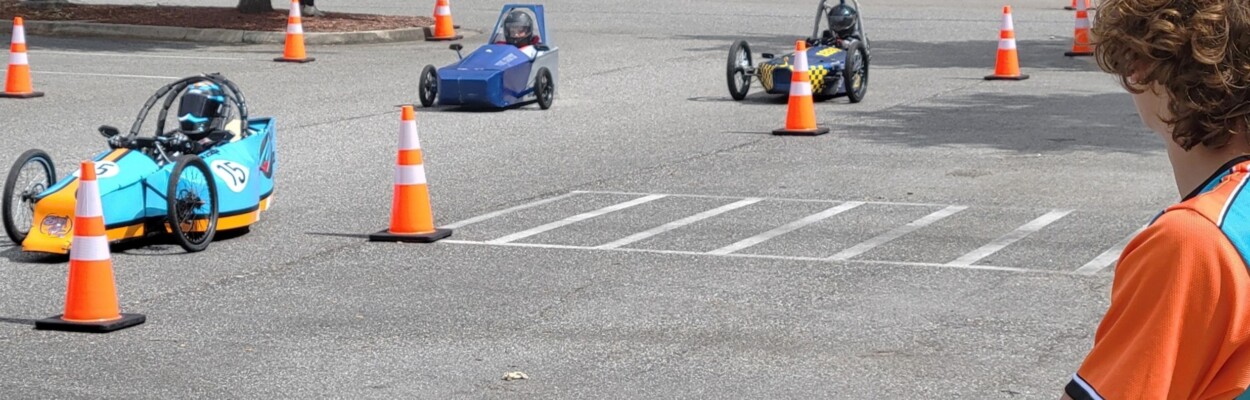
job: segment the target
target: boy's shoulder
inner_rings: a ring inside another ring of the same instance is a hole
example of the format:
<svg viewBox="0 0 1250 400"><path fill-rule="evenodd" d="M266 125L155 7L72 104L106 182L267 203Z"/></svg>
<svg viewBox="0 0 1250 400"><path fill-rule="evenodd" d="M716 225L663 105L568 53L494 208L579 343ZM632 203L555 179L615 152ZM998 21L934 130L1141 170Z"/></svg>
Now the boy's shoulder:
<svg viewBox="0 0 1250 400"><path fill-rule="evenodd" d="M1175 225L1181 219L1201 217L1217 228L1223 228L1227 226L1239 227L1250 227L1250 196L1243 196L1250 169L1250 161L1241 161L1212 177L1184 200L1167 208L1152 225L1162 223L1166 220Z"/></svg>

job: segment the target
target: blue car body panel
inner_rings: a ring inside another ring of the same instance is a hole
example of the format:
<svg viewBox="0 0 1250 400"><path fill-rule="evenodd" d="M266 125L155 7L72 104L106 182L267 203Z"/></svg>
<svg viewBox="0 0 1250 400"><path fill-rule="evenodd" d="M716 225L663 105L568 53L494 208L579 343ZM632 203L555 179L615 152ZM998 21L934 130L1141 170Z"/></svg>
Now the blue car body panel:
<svg viewBox="0 0 1250 400"><path fill-rule="evenodd" d="M488 42L457 62L438 69L438 83L437 104L497 108L505 108L534 99L534 85L539 68L546 67L551 73L554 82L557 72L557 50L547 32L543 5L507 4L503 8ZM512 45L502 44L501 27L506 14L518 9L527 10L534 15L538 37L550 50L537 53L533 59Z"/></svg>
<svg viewBox="0 0 1250 400"><path fill-rule="evenodd" d="M812 84L813 94L827 95L831 96L845 93L845 87L842 83L843 70L846 62L847 51L837 47L829 46L815 46L808 49L806 53L809 67L809 74ZM793 53L759 64L757 71L758 79L766 91L771 94L788 94L791 86Z"/></svg>
<svg viewBox="0 0 1250 400"><path fill-rule="evenodd" d="M274 189L273 174L277 167L276 150L276 127L272 118L259 118L250 120L249 130L253 133L247 137L209 149L199 155L208 166L217 189L219 218L223 218L258 211L261 201L270 197ZM166 192L175 163L159 165L152 158L138 151L120 149L102 152L92 158L96 162L97 182L100 190L106 226L110 229L142 223L149 220L164 220L167 216ZM37 200L61 191L78 180L78 174L74 173L63 178L38 196ZM206 215L210 212L205 208L196 213ZM104 161L111 157L115 161Z"/></svg>
<svg viewBox="0 0 1250 400"><path fill-rule="evenodd" d="M499 107L506 107L517 102L532 91L528 81L532 64L528 57L514 46L489 44L480 48L456 64L439 70L440 81L438 99L439 103Z"/></svg>

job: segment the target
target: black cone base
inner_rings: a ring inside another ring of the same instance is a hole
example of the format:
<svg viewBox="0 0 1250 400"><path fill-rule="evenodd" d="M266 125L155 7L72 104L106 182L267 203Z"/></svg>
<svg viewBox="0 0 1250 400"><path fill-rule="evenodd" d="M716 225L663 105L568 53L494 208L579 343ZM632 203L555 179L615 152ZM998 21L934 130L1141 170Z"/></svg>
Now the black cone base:
<svg viewBox="0 0 1250 400"><path fill-rule="evenodd" d="M45 96L43 92L34 91L27 93L10 93L0 92L0 98L33 98Z"/></svg>
<svg viewBox="0 0 1250 400"><path fill-rule="evenodd" d="M1016 81L1028 79L1030 75L1024 74L1014 76L1006 76L990 75L985 77L985 80L1016 80Z"/></svg>
<svg viewBox="0 0 1250 400"><path fill-rule="evenodd" d="M309 57L302 59L291 59L280 57L273 60L279 62L302 63L307 63L315 61L315 58Z"/></svg>
<svg viewBox="0 0 1250 400"><path fill-rule="evenodd" d="M1092 56L1094 52L1065 52L1064 55L1069 57L1086 56Z"/></svg>
<svg viewBox="0 0 1250 400"><path fill-rule="evenodd" d="M35 329L40 330L50 330L95 333L106 333L142 324L146 321L146 317L141 314L130 314L122 313L120 319L110 321L96 322L73 322L62 319L62 315L36 321L35 325Z"/></svg>
<svg viewBox="0 0 1250 400"><path fill-rule="evenodd" d="M390 233L388 229L369 235L369 241L374 242L395 242L418 243L431 243L451 236L453 232L451 229L436 229L432 232L419 234L398 234Z"/></svg>
<svg viewBox="0 0 1250 400"><path fill-rule="evenodd" d="M779 129L772 131L773 135L792 136L815 136L825 134L830 132L829 128L822 127L818 127L813 130L793 130Z"/></svg>
<svg viewBox="0 0 1250 400"><path fill-rule="evenodd" d="M463 38L463 36L461 35L454 35L456 36L444 37L436 37L430 36L426 37L426 41L446 41L459 40Z"/></svg>

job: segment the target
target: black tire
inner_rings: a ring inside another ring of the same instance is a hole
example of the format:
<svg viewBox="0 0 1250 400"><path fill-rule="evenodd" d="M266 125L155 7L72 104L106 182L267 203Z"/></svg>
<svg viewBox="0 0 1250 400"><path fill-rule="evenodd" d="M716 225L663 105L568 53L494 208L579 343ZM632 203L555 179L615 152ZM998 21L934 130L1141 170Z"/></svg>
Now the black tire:
<svg viewBox="0 0 1250 400"><path fill-rule="evenodd" d="M749 45L746 41L740 40L733 43L729 52L727 63L727 73L728 87L732 98L737 101L743 100L748 94L752 77L748 70L753 67L753 63Z"/></svg>
<svg viewBox="0 0 1250 400"><path fill-rule="evenodd" d="M167 222L178 244L188 252L197 252L205 250L213 239L216 233L218 214L217 192L214 178L206 164L200 157L193 155L183 155L178 157L169 179L166 195L167 201ZM191 176L197 171L201 176L199 181L184 179ZM208 202L208 209L206 214L197 213ZM199 220L206 220L202 230L194 228L200 225ZM203 196L207 190L207 199Z"/></svg>
<svg viewBox="0 0 1250 400"><path fill-rule="evenodd" d="M537 75L535 83L535 94L537 98L538 105L544 110L549 109L553 103L555 87L551 72L546 68L541 68Z"/></svg>
<svg viewBox="0 0 1250 400"><path fill-rule="evenodd" d="M843 81L845 93L848 99L852 103L857 103L861 101L866 94L869 75L869 61L863 43L859 42L852 46L846 57L847 61L843 70Z"/></svg>
<svg viewBox="0 0 1250 400"><path fill-rule="evenodd" d="M437 69L432 65L428 65L423 68L420 78L419 96L422 107L431 107L435 103L437 96L439 83L439 79Z"/></svg>
<svg viewBox="0 0 1250 400"><path fill-rule="evenodd" d="M57 180L55 168L50 156L42 150L32 149L21 154L10 170L3 189L3 198L1 206L3 214L3 223L6 234L16 244L21 244L34 226L34 197L53 185ZM18 182L28 167L35 167L31 170L37 174L32 179L28 179L24 182ZM41 173L43 177L37 176Z"/></svg>

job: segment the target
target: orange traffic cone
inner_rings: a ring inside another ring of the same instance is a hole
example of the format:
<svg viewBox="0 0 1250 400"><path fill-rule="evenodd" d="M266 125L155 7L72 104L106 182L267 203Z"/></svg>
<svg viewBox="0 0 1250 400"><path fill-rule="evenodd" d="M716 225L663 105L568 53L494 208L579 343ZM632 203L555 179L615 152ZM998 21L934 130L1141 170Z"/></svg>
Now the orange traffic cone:
<svg viewBox="0 0 1250 400"><path fill-rule="evenodd" d="M1073 57L1076 56L1089 56L1093 55L1093 49L1089 41L1090 31L1090 23L1087 10L1088 1L1082 1L1077 5L1073 46L1071 51L1065 52L1065 56Z"/></svg>
<svg viewBox="0 0 1250 400"><path fill-rule="evenodd" d="M811 83L808 69L806 41L799 39L796 43L796 50L793 57L793 66L787 117L785 128L772 131L774 135L805 135L812 136L824 134L829 132L828 128L820 127L816 125Z"/></svg>
<svg viewBox="0 0 1250 400"><path fill-rule="evenodd" d="M304 63L315 61L315 58L307 57L306 55L304 41L304 33L302 27L302 20L300 12L300 5L299 0L292 0L291 2L285 41L284 57L276 58L273 61Z"/></svg>
<svg viewBox="0 0 1250 400"><path fill-rule="evenodd" d="M434 41L457 40L462 38L462 35L457 35L455 29L450 8L449 0L438 0L434 12L435 25L432 36L427 37L427 41Z"/></svg>
<svg viewBox="0 0 1250 400"><path fill-rule="evenodd" d="M410 104L402 108L402 113L398 159L394 180L394 192L390 228L371 235L369 241L412 242L430 243L448 237L452 234L452 230L435 228L433 220L430 198L416 124L414 108Z"/></svg>
<svg viewBox="0 0 1250 400"><path fill-rule="evenodd" d="M1003 17L997 54L995 73L984 78L987 80L1023 80L1028 78L1029 76L1020 73L1017 50L1014 32L1014 28L1010 6L1004 6L1003 11Z"/></svg>
<svg viewBox="0 0 1250 400"><path fill-rule="evenodd" d="M44 93L34 91L29 64L25 39L23 17L15 17L12 29L12 40L5 89L0 95L3 98L25 98L42 97Z"/></svg>
<svg viewBox="0 0 1250 400"><path fill-rule="evenodd" d="M74 233L70 250L68 285L64 314L36 321L35 329L104 333L142 324L147 319L141 314L121 314L116 291L109 246L102 210L101 200L94 162L85 160L81 165L73 229Z"/></svg>

